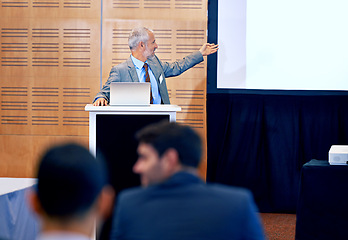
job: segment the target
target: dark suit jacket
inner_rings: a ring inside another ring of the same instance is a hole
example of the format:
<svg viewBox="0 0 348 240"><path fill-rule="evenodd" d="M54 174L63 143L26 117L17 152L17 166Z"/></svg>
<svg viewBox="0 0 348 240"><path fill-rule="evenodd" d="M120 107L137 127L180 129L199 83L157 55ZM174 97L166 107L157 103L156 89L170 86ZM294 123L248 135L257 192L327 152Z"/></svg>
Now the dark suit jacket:
<svg viewBox="0 0 348 240"><path fill-rule="evenodd" d="M229 240L244 239L264 239L263 230L252 195L249 191L241 188L232 187L215 184L206 184L194 175L184 172L179 172L162 184L151 186L147 188L136 188L126 190L119 195L112 226L111 235L111 239L128 239L165 240L169 239L184 240L199 240L210 239L214 240L223 239Z"/></svg>
<svg viewBox="0 0 348 240"><path fill-rule="evenodd" d="M197 51L188 56L181 60L171 63L166 62L162 62L155 56L147 60L150 67L157 81L159 90L163 104L170 104L165 78L179 75L190 68L203 61L203 57L201 53ZM96 96L93 102L98 98L103 97L109 102L110 100L110 82L139 82L138 76L134 65L130 57L125 62L113 67L110 72L109 77L107 81L101 90Z"/></svg>

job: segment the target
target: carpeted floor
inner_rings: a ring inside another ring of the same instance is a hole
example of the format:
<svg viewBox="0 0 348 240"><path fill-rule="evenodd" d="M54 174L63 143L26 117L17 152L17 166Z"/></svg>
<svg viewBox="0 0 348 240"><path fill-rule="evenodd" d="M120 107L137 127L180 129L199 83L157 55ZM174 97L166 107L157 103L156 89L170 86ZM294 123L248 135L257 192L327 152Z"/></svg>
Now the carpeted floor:
<svg viewBox="0 0 348 240"><path fill-rule="evenodd" d="M297 214L289 214L267 213L260 213L262 220L266 236L269 240L294 240L295 238L296 215Z"/></svg>

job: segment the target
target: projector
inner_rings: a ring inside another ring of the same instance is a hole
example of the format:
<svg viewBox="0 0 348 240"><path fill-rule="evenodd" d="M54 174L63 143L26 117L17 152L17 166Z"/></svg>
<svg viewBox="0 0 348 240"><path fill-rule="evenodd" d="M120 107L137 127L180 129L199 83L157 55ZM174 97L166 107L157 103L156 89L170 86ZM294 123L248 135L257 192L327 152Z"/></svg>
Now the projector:
<svg viewBox="0 0 348 240"><path fill-rule="evenodd" d="M329 151L329 164L332 165L348 165L348 145L332 145Z"/></svg>

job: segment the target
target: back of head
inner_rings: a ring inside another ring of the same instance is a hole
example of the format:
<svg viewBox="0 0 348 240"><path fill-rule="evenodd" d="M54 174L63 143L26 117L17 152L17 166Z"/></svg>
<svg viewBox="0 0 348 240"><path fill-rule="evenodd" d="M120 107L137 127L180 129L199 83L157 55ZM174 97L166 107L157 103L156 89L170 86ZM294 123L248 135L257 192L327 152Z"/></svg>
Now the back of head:
<svg viewBox="0 0 348 240"><path fill-rule="evenodd" d="M62 219L67 218L83 216L88 211L95 201L100 192L106 183L106 172L102 161L95 159L88 150L81 146L74 144L66 144L51 148L45 153L40 162L37 175L38 181L37 190L37 194L42 207L48 216Z"/></svg>
<svg viewBox="0 0 348 240"><path fill-rule="evenodd" d="M178 152L181 165L197 168L199 164L201 159L202 151L202 142L200 137L191 127L172 122L167 122L162 122L150 125L139 131L136 136L138 141L141 143L151 144L156 150L160 156L168 149L173 148Z"/></svg>
<svg viewBox="0 0 348 240"><path fill-rule="evenodd" d="M148 31L153 32L149 29L144 27L136 27L138 28L134 28L129 35L128 42L129 48L134 51L140 42L144 42L146 44L149 39Z"/></svg>

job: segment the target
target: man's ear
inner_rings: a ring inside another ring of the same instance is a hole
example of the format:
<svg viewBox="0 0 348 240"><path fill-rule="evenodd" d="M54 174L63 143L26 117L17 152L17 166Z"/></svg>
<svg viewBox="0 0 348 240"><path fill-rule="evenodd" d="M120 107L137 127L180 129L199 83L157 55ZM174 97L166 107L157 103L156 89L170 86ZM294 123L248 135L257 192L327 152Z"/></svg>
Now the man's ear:
<svg viewBox="0 0 348 240"><path fill-rule="evenodd" d="M102 190L99 196L98 203L98 211L100 215L104 220L111 216L113 209L115 195L115 191L113 189L110 185L106 185Z"/></svg>
<svg viewBox="0 0 348 240"><path fill-rule="evenodd" d="M37 194L35 190L32 189L27 192L27 198L29 205L34 212L39 215L43 215L44 211L43 210L39 199Z"/></svg>
<svg viewBox="0 0 348 240"><path fill-rule="evenodd" d="M181 165L180 163L178 151L173 148L168 148L163 155L165 157L166 161L166 163L170 169L175 169Z"/></svg>

